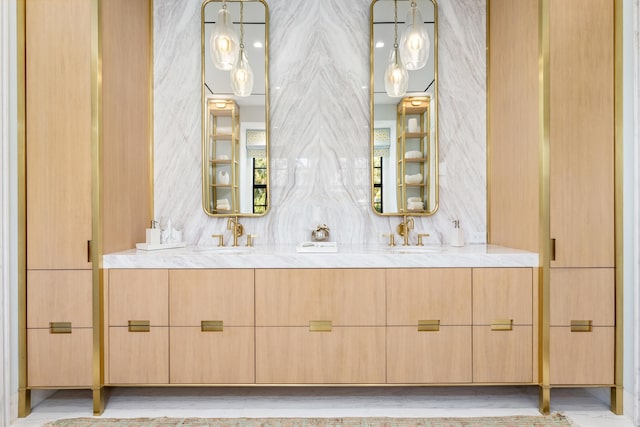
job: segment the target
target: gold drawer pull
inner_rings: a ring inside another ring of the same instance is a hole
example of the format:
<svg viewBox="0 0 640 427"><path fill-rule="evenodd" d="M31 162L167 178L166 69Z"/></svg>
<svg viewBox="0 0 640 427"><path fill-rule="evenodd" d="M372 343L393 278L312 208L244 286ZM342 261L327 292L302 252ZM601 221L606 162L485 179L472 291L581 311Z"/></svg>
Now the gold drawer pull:
<svg viewBox="0 0 640 427"><path fill-rule="evenodd" d="M201 331L204 332L222 332L223 330L223 321L221 320L205 320L201 321Z"/></svg>
<svg viewBox="0 0 640 427"><path fill-rule="evenodd" d="M496 319L492 321L491 326L491 330L494 331L511 331L513 328L513 320L511 319Z"/></svg>
<svg viewBox="0 0 640 427"><path fill-rule="evenodd" d="M592 321L590 320L571 320L571 332L592 332Z"/></svg>
<svg viewBox="0 0 640 427"><path fill-rule="evenodd" d="M70 322L50 322L49 325L49 330L50 334L68 334L72 333L72 323Z"/></svg>
<svg viewBox="0 0 640 427"><path fill-rule="evenodd" d="M150 321L146 320L129 320L128 323L128 328L129 332L149 332L150 330Z"/></svg>
<svg viewBox="0 0 640 427"><path fill-rule="evenodd" d="M440 324L440 320L418 320L418 331L421 332L428 332L439 331Z"/></svg>
<svg viewBox="0 0 640 427"><path fill-rule="evenodd" d="M332 321L330 320L313 320L309 322L309 331L312 332L331 332L332 330Z"/></svg>

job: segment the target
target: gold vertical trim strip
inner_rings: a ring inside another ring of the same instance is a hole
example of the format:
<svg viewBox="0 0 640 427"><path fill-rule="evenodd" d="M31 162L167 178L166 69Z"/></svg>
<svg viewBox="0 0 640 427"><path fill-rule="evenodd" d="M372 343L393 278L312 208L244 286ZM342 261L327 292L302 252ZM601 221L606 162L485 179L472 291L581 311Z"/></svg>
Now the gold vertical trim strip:
<svg viewBox="0 0 640 427"><path fill-rule="evenodd" d="M103 246L101 225L102 221L101 203L102 195L102 75L102 23L101 0L91 0L91 116L92 196L92 239L91 243L93 296L93 379L92 383L93 399L93 411L96 416L103 412L103 400L101 391L103 382L103 345L102 320L103 316L102 293L102 262Z"/></svg>
<svg viewBox="0 0 640 427"><path fill-rule="evenodd" d="M540 227L540 276L539 311L540 327L539 331L540 391L539 409L541 413L546 414L550 413L550 371L549 367L550 361L550 256L551 252L550 243L550 123L550 0L539 0L538 32L539 42L539 131L540 179L539 183Z"/></svg>
<svg viewBox="0 0 640 427"><path fill-rule="evenodd" d="M614 0L614 157L615 189L614 193L615 231L615 304L616 308L614 376L615 386L611 391L611 411L617 414L623 414L623 401L622 394L624 354L623 350L624 328L624 280L623 259L624 255L623 234L623 152L624 148L623 139L624 132L623 121L623 0Z"/></svg>
<svg viewBox="0 0 640 427"><path fill-rule="evenodd" d="M27 315L26 280L27 259L26 248L26 0L16 0L17 35L17 44L16 48L17 56L17 106L18 182L18 254L17 258L18 264L17 278L18 282L18 350L19 355L18 380L19 393L18 412L18 417L26 417L31 411L30 392L28 388L27 341L26 319Z"/></svg>
<svg viewBox="0 0 640 427"><path fill-rule="evenodd" d="M150 199L149 208L149 221L153 220L155 216L154 205L154 193L155 189L154 182L154 113L154 0L148 0L149 8L149 15L148 19L149 31L149 99L149 124L148 122L149 130L149 195Z"/></svg>
<svg viewBox="0 0 640 427"><path fill-rule="evenodd" d="M486 233L487 243L491 243L492 239L491 228L491 179L492 166L491 157L492 151L491 112L491 63L490 59L491 39L491 24L490 20L491 6L491 0L487 0L485 12L486 18L486 42L485 51L486 73L485 77L486 93L486 182L486 217L485 221L486 225Z"/></svg>

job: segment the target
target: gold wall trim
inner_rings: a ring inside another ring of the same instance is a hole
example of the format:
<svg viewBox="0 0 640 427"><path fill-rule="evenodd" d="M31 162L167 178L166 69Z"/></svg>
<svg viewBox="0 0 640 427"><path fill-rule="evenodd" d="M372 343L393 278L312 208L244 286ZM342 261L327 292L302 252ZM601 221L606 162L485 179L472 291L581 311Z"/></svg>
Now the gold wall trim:
<svg viewBox="0 0 640 427"><path fill-rule="evenodd" d="M550 0L540 0L538 16L539 58L539 159L540 168L539 173L540 238L539 251L540 266L539 283L539 317L540 321L539 336L539 378L541 386L539 404L540 413L546 414L550 413L550 370L549 366L550 360L549 350L550 342L550 258L551 252L550 229L550 149L549 145L550 131L550 42L549 38L550 26Z"/></svg>
<svg viewBox="0 0 640 427"><path fill-rule="evenodd" d="M485 79L486 93L485 91L486 99L485 103L486 107L486 115L485 120L486 132L485 134L486 142L486 210L485 214L486 234L487 243L492 243L491 226L491 184L490 180L492 168L491 158L492 148L491 143L492 139L491 126L491 107L492 103L491 98L491 63L490 59L491 33L490 29L491 27L490 17L491 5L491 0L487 0L485 11L486 19L486 31L485 54L486 72Z"/></svg>
<svg viewBox="0 0 640 427"><path fill-rule="evenodd" d="M149 160L149 194L150 198L149 211L149 222L155 218L154 201L154 193L155 189L154 182L154 102L154 0L148 0L149 4L149 88Z"/></svg>
<svg viewBox="0 0 640 427"><path fill-rule="evenodd" d="M28 387L26 312L26 188L26 0L16 0L17 30L16 38L17 42L16 50L17 54L17 108L18 184L17 200L18 204L18 270L17 274L18 298L18 355L19 359L18 374L19 399L18 406L18 417L26 417L31 412L30 391Z"/></svg>
<svg viewBox="0 0 640 427"><path fill-rule="evenodd" d="M615 303L616 311L615 336L614 381L616 386L611 389L611 411L617 414L623 414L623 375L624 353L623 343L624 335L624 279L623 260L624 256L623 233L623 153L624 149L623 106L623 0L614 0L614 172L614 209L615 221L614 225L615 233Z"/></svg>
<svg viewBox="0 0 640 427"><path fill-rule="evenodd" d="M102 271L101 267L103 250L101 201L103 192L102 184L102 55L101 0L91 0L91 145L92 169L91 173L92 187L92 234L91 249L92 274L93 336L93 374L92 387L94 391L93 410L94 415L100 415L103 410L102 400L99 391L103 382L103 345L102 320L103 316L102 291Z"/></svg>

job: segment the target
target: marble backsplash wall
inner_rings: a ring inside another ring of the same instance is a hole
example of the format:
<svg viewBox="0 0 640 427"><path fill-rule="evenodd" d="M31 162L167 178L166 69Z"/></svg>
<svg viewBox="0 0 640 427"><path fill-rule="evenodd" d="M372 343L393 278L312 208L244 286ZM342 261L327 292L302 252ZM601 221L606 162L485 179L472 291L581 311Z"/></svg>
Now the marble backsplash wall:
<svg viewBox="0 0 640 427"><path fill-rule="evenodd" d="M270 12L271 208L265 217L242 219L246 231L257 235L256 244L291 245L310 238L310 230L320 223L327 223L331 229L331 239L343 245L375 245L384 243L383 234L394 230L400 218L379 217L371 210L369 166L369 0L267 0ZM466 232L468 241L484 242L486 233L486 173L485 0L440 0L439 5L439 77L440 207L435 216L415 219L415 231L430 233L429 244L447 243L452 219L459 219ZM155 215L157 219L169 219L183 230L188 244L211 245L210 235L225 230L227 243L231 234L226 229L226 220L207 217L201 206L200 14L201 0L154 0L154 131Z"/></svg>

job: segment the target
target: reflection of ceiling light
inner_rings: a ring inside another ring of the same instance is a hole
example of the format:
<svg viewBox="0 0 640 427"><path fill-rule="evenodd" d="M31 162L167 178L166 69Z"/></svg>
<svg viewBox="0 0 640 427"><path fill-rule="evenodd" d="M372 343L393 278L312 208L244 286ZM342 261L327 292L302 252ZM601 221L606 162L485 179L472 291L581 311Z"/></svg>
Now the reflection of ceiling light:
<svg viewBox="0 0 640 427"><path fill-rule="evenodd" d="M240 2L240 51L236 62L230 74L231 82L231 86L234 94L241 97L245 97L250 95L252 91L254 82L254 77L253 72L248 62L243 42L244 38L243 10L244 2Z"/></svg>
<svg viewBox="0 0 640 427"><path fill-rule="evenodd" d="M380 41L378 41L375 46L375 48L380 48L384 47L384 42Z"/></svg>
<svg viewBox="0 0 640 427"><path fill-rule="evenodd" d="M397 0L394 0L394 46L390 53L389 60L384 76L385 88L387 95L391 97L401 97L405 95L408 85L408 73L401 60L398 47L397 28Z"/></svg>
<svg viewBox="0 0 640 427"><path fill-rule="evenodd" d="M415 1L412 1L411 6L406 19L407 25L400 39L400 52L403 63L408 70L419 70L425 66L430 52L430 40L419 9L417 7Z"/></svg>
<svg viewBox="0 0 640 427"><path fill-rule="evenodd" d="M223 1L222 6L218 14L218 19L215 25L210 38L210 53L215 67L221 70L231 70L238 53L238 38L233 26L227 6L226 1Z"/></svg>
<svg viewBox="0 0 640 427"><path fill-rule="evenodd" d="M257 42L254 42L253 46L256 48L263 48L263 44L259 41L255 41Z"/></svg>
<svg viewBox="0 0 640 427"><path fill-rule="evenodd" d="M220 109L222 109L226 107L227 103L227 101L225 100L221 101L217 101L215 102L215 106Z"/></svg>

